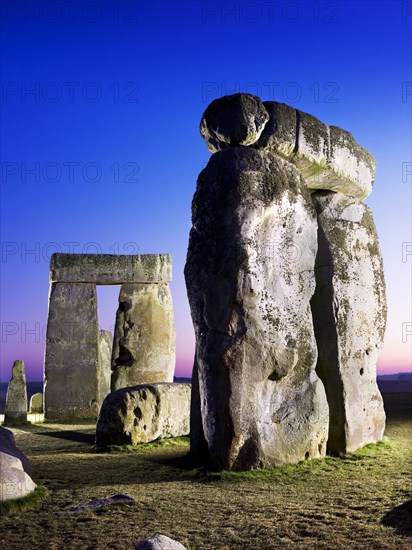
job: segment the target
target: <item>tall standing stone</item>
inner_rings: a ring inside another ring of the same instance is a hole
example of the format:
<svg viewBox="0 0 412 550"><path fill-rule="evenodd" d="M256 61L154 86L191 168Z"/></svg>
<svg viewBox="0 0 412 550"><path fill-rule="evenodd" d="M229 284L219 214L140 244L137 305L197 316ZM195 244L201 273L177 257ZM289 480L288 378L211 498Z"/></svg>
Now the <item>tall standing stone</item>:
<svg viewBox="0 0 412 550"><path fill-rule="evenodd" d="M319 233L319 246L316 264L316 292L312 300L312 306L316 337L319 353L317 371L325 386L330 409L328 451L336 453L344 453L355 450L369 443L377 442L382 438L385 426L385 416L382 399L376 381L376 364L378 353L383 344L386 321L386 303L383 264L377 235L371 210L358 200L338 193L324 191L312 194L318 215Z"/></svg>
<svg viewBox="0 0 412 550"><path fill-rule="evenodd" d="M167 382L173 382L176 357L176 350L173 305L170 289L168 283L159 284L126 284L122 285L119 297L119 307L117 312L112 355L112 378L111 387L112 391L125 387L148 383Z"/></svg>
<svg viewBox="0 0 412 550"><path fill-rule="evenodd" d="M96 286L92 283L78 283L56 282L51 285L49 300L49 314L46 337L44 402L46 419L53 420L68 420L97 418L99 407L99 396L97 376L98 368L98 327Z"/></svg>
<svg viewBox="0 0 412 550"><path fill-rule="evenodd" d="M314 264L317 247L316 215L307 190L296 167L273 153L244 147L233 147L215 153L199 177L192 207L192 224L185 273L186 282L196 338L196 355L192 402L191 449L197 453L206 445L214 465L219 468L244 469L290 463L325 455L328 425L328 407L323 386L315 372L317 354L309 302L315 290Z"/></svg>
<svg viewBox="0 0 412 550"><path fill-rule="evenodd" d="M4 424L7 425L13 425L24 424L27 420L27 390L24 361L20 360L16 360L13 365L12 370L12 377L8 385L6 397Z"/></svg>
<svg viewBox="0 0 412 550"><path fill-rule="evenodd" d="M113 336L110 330L99 330L98 339L98 349L99 353L98 360L97 382L98 386L98 401L100 407L105 398L111 392L111 359L113 343Z"/></svg>

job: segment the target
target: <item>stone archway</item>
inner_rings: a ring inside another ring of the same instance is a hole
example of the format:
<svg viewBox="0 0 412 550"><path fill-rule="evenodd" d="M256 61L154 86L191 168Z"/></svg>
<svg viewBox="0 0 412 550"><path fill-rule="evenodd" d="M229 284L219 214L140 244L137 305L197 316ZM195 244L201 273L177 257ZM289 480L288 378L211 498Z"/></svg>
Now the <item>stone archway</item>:
<svg viewBox="0 0 412 550"><path fill-rule="evenodd" d="M44 381L44 396L45 418L49 420L83 420L96 418L102 401L107 393L107 381L103 369L104 358L101 351L107 337L98 328L96 285L121 285L113 346L111 389L150 382L172 382L175 364L175 333L173 315L173 306L169 285L171 278L172 260L169 254L123 255L73 254L56 253L51 258L50 275L49 311L46 338Z"/></svg>

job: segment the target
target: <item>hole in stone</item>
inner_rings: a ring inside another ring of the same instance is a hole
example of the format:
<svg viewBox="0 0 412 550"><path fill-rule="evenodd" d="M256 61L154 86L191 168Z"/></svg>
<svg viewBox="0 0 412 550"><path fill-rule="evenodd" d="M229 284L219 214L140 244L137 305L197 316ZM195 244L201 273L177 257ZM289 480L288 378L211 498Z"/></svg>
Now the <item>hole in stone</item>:
<svg viewBox="0 0 412 550"><path fill-rule="evenodd" d="M275 371L274 371L269 375L268 379L272 381L279 381L282 377Z"/></svg>
<svg viewBox="0 0 412 550"><path fill-rule="evenodd" d="M131 302L123 301L124 302L119 302L119 310L123 312L127 312L132 306Z"/></svg>
<svg viewBox="0 0 412 550"><path fill-rule="evenodd" d="M321 455L322 451L322 447L323 448L321 443L319 444L318 445L318 451Z"/></svg>
<svg viewBox="0 0 412 550"><path fill-rule="evenodd" d="M361 368L360 371L359 370L361 377L364 373L364 368Z"/></svg>
<svg viewBox="0 0 412 550"><path fill-rule="evenodd" d="M147 425L144 425L143 428L145 431L147 429Z"/></svg>
<svg viewBox="0 0 412 550"><path fill-rule="evenodd" d="M144 389L141 393L142 398L145 400L147 399L147 394L145 390Z"/></svg>
<svg viewBox="0 0 412 550"><path fill-rule="evenodd" d="M137 418L135 418L133 424L136 428L139 422Z"/></svg>
<svg viewBox="0 0 412 550"><path fill-rule="evenodd" d="M369 356L370 351L368 348L365 352L367 356L368 354Z"/></svg>
<svg viewBox="0 0 412 550"><path fill-rule="evenodd" d="M116 358L115 363L117 365L128 366L132 366L134 361L133 355L131 353L128 349L121 345L119 345L119 356Z"/></svg>
<svg viewBox="0 0 412 550"><path fill-rule="evenodd" d="M285 221L283 224L283 228L285 228L287 224L286 223Z"/></svg>
<svg viewBox="0 0 412 550"><path fill-rule="evenodd" d="M309 451L308 450L305 454L305 460L309 459L310 455Z"/></svg>
<svg viewBox="0 0 412 550"><path fill-rule="evenodd" d="M136 419L139 420L142 418L142 413L139 407L136 407L134 410L134 414L136 418L135 420L136 422Z"/></svg>

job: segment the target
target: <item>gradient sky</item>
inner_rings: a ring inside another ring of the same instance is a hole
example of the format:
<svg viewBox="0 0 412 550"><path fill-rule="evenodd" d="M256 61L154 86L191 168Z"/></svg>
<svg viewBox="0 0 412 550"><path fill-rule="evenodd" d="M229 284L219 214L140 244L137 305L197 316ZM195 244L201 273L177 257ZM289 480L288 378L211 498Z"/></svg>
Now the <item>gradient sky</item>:
<svg viewBox="0 0 412 550"><path fill-rule="evenodd" d="M129 1L1 1L1 246L1 381L8 381L13 360L25 359L28 380L42 379L45 328L47 323L49 258L52 252L171 253L173 257L173 293L177 334L177 376L191 375L194 340L183 275L190 225L190 208L197 177L210 155L197 129L201 116L209 101L227 93L251 92L266 100L282 101L347 130L377 158L377 173L373 195L365 201L373 208L385 264L389 312L386 339L378 364L379 374L410 370L412 338L411 285L412 248L411 223L411 123L412 89L411 56L412 2L354 1L323 2L305 1ZM113 327L119 287L99 287L99 321L101 328Z"/></svg>

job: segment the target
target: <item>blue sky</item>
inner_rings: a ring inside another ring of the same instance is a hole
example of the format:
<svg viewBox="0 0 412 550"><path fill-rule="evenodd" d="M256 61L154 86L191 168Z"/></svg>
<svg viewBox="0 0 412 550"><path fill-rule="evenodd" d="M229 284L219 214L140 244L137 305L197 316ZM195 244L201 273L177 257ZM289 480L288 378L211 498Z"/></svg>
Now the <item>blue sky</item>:
<svg viewBox="0 0 412 550"><path fill-rule="evenodd" d="M56 1L3 1L1 5L1 243L1 316L2 322L1 379L7 382L14 359L25 359L28 379L41 379L47 316L49 259L51 252L172 253L174 265L173 293L178 344L177 375L191 373L194 339L183 276L190 221L190 207L197 176L210 156L197 128L206 105L219 96L240 91L254 93L264 100L282 101L350 131L377 158L377 175L373 194L365 201L372 207L381 241L387 282L389 310L387 337L379 362L379 372L406 371L411 362L411 255L411 117L412 95L411 52L412 2L349 1L329 2L300 1L174 2ZM102 328L113 326L119 287L99 288L99 320Z"/></svg>

